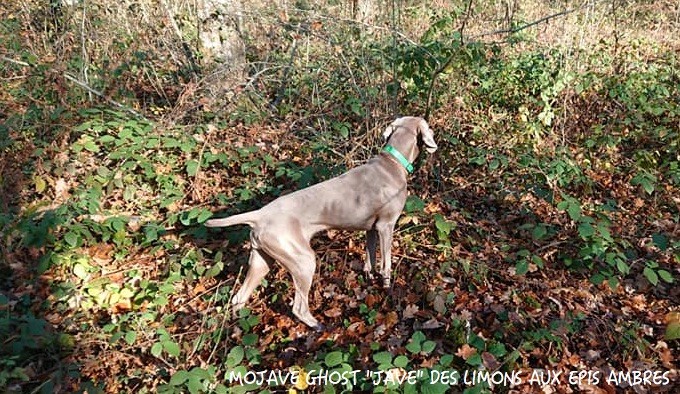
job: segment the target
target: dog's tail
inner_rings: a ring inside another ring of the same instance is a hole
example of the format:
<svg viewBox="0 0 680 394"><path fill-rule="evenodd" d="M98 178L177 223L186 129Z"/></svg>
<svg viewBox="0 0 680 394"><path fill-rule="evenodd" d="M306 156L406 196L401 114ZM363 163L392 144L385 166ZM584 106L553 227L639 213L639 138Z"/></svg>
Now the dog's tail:
<svg viewBox="0 0 680 394"><path fill-rule="evenodd" d="M258 216L259 210L247 212L231 216L225 218L215 219L210 219L203 224L207 227L224 227L231 226L237 224L247 224L252 227L257 223Z"/></svg>

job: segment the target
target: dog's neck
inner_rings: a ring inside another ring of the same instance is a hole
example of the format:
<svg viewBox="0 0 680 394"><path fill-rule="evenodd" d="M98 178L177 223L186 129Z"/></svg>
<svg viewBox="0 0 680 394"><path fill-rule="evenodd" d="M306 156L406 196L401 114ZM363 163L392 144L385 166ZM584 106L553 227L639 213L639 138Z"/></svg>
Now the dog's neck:
<svg viewBox="0 0 680 394"><path fill-rule="evenodd" d="M383 152L387 153L392 159L397 161L406 171L409 175L413 172L414 168L412 163L397 149L390 145L384 146Z"/></svg>

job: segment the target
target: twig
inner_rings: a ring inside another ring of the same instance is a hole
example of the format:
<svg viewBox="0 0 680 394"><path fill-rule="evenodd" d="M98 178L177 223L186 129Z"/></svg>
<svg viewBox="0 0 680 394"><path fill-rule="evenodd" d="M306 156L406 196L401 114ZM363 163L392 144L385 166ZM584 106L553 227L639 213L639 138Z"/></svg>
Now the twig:
<svg viewBox="0 0 680 394"><path fill-rule="evenodd" d="M85 23L87 14L86 13L88 8L86 1L83 1L83 5L81 22L80 31L81 35L81 39L82 65L82 75L84 79L84 83L89 84L88 69L89 57L87 52L86 41L86 27ZM92 92L88 90L88 97L90 101L93 101Z"/></svg>
<svg viewBox="0 0 680 394"><path fill-rule="evenodd" d="M65 72L62 76L72 82L89 92L105 100L109 103L117 107L130 113L135 116L143 119L149 121L145 116L129 107L126 106L112 99L107 97L101 92L91 87L87 84L79 80L73 76Z"/></svg>
<svg viewBox="0 0 680 394"><path fill-rule="evenodd" d="M460 34L461 45L474 39L486 36L502 34L512 34L536 25L562 16L567 15L589 6L588 4L571 9L552 14L521 26L510 29L497 30L492 32L484 33L472 36L467 41L463 37L463 31L470 17L472 5L472 0L470 0L466 12L466 16L459 30ZM454 52L441 67L440 67L434 72L431 80L426 103L425 119L428 119L431 111L431 101L435 83L439 75L446 70L457 54Z"/></svg>
<svg viewBox="0 0 680 394"><path fill-rule="evenodd" d="M3 56L1 58L0 56L0 60L11 63L27 67L31 67L32 66L28 63L23 61L13 59Z"/></svg>
<svg viewBox="0 0 680 394"><path fill-rule="evenodd" d="M197 78L199 69L192 52L189 46L184 39L181 31L172 13L167 1L162 1L163 6L167 14L167 16L174 31L181 44L183 50L186 57L189 62L190 69L195 78Z"/></svg>
<svg viewBox="0 0 680 394"><path fill-rule="evenodd" d="M206 363L210 362L214 356L217 350L218 346L222 339L222 336L228 321L232 315L232 302L227 302L225 309L223 313L224 317L218 330L218 336L215 345L211 351L207 359ZM231 301L234 296L236 285L236 281L230 290L229 299ZM237 280L241 275L244 267L241 267L237 276ZM216 299L218 293L219 287L214 296L212 300Z"/></svg>
<svg viewBox="0 0 680 394"><path fill-rule="evenodd" d="M430 115L432 95L434 90L434 86L439 75L446 70L446 68L450 65L457 53L454 49L454 53L451 54L445 63L434 72L432 78L430 82L426 104L426 109L424 117L427 121ZM466 15L459 30L460 42L460 46L464 45L463 32L466 26L471 14L472 4L472 0L470 0L466 11Z"/></svg>
<svg viewBox="0 0 680 394"><path fill-rule="evenodd" d="M584 5L579 7L567 10L562 11L557 13L546 16L537 20L515 28L509 29L498 30L486 33L479 34L474 36L471 36L470 39L474 39L478 38L492 35L505 34L512 34L544 22L566 15L570 14L588 6L589 5Z"/></svg>
<svg viewBox="0 0 680 394"><path fill-rule="evenodd" d="M284 74L281 83L281 85L278 90L277 95L274 101L270 103L270 107L275 110L284 98L285 91L288 85L289 75L293 67L293 65L297 51L297 41L294 37L293 40L292 45L289 62L284 71Z"/></svg>

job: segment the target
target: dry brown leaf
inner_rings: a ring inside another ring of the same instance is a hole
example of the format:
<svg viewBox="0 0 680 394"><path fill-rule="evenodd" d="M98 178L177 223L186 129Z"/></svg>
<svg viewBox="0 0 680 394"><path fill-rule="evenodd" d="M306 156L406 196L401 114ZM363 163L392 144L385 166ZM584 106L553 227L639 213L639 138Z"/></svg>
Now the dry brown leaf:
<svg viewBox="0 0 680 394"><path fill-rule="evenodd" d="M342 309L336 306L328 309L323 312L323 314L327 317L332 318L336 318L342 315Z"/></svg>
<svg viewBox="0 0 680 394"><path fill-rule="evenodd" d="M466 360L477 353L476 349L467 344L464 344L457 350L456 355Z"/></svg>
<svg viewBox="0 0 680 394"><path fill-rule="evenodd" d="M192 291L193 295L197 295L202 293L206 291L206 289L204 285L200 282L198 282L194 287Z"/></svg>
<svg viewBox="0 0 680 394"><path fill-rule="evenodd" d="M122 299L112 307L112 313L117 314L118 314L130 311L132 308L131 300L129 299Z"/></svg>
<svg viewBox="0 0 680 394"><path fill-rule="evenodd" d="M497 371L500 366L501 365L491 353L487 352L482 352L481 356L483 364L488 370L493 371Z"/></svg>
<svg viewBox="0 0 680 394"><path fill-rule="evenodd" d="M413 304L409 304L409 306L408 304L404 310L403 315L404 320L405 319L409 319L414 318L416 313L418 312L419 308L417 305Z"/></svg>

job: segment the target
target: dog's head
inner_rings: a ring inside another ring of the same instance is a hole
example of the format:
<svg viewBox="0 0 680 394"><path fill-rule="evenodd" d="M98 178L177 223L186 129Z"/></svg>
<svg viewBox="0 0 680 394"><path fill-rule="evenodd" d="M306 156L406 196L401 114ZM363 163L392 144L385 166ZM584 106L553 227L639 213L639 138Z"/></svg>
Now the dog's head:
<svg viewBox="0 0 680 394"><path fill-rule="evenodd" d="M398 118L388 126L383 133L383 137L389 142L387 143L400 151L410 162L413 162L418 155L420 148L420 144L424 145L426 151L433 154L437 149L437 145L434 140L432 131L427 123L423 118L408 116Z"/></svg>

